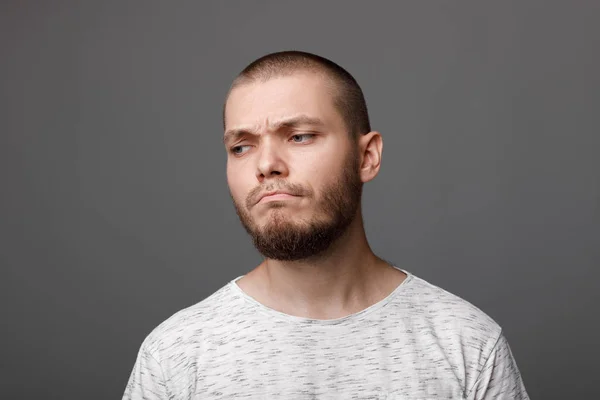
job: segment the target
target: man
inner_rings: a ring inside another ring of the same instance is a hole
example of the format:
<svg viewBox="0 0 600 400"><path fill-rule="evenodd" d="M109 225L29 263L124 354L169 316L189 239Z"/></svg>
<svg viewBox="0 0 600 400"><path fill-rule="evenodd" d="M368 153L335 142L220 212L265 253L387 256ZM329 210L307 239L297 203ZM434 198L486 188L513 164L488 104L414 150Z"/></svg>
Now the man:
<svg viewBox="0 0 600 400"><path fill-rule="evenodd" d="M265 260L248 274L236 278L204 300L179 312L154 329L143 341L123 399L529 399L515 361L501 327L477 307L374 255L365 236L360 203L363 183L373 180L381 167L382 141L380 133L371 130L363 93L352 76L333 62L309 53L291 51L270 54L251 63L233 82L224 106L224 142L227 152L227 177L231 195L240 220Z"/></svg>

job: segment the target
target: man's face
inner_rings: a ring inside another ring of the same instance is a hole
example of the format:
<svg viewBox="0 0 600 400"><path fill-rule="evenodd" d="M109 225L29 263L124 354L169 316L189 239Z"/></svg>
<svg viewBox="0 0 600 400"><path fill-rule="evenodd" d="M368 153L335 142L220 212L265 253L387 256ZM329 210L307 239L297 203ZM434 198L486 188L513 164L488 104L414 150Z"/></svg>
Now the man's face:
<svg viewBox="0 0 600 400"><path fill-rule="evenodd" d="M360 202L362 183L358 172L359 162L355 143L350 140L345 123L334 106L331 85L318 74L298 73L293 75L239 86L231 92L227 102L225 118L225 144L227 152L227 178L234 205L244 227L251 236L256 247L265 257L280 260L298 260L317 255L327 249L345 231L356 215ZM275 191L284 192L270 196L264 195Z"/></svg>

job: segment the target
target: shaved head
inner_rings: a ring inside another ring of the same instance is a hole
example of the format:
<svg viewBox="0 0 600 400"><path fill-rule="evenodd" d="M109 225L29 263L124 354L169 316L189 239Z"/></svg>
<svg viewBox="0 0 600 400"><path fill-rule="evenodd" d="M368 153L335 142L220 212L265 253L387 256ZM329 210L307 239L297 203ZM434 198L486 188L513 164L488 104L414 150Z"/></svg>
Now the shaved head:
<svg viewBox="0 0 600 400"><path fill-rule="evenodd" d="M238 86L258 82L265 82L274 78L283 77L299 73L311 73L322 76L331 87L331 92L334 105L344 120L349 134L352 139L356 139L359 135L369 133L371 130L367 108L362 90L352 75L340 66L325 58L314 54L298 51L283 51L266 55L250 63L234 80L227 96ZM226 129L225 111L227 104L227 99L223 108L223 124Z"/></svg>

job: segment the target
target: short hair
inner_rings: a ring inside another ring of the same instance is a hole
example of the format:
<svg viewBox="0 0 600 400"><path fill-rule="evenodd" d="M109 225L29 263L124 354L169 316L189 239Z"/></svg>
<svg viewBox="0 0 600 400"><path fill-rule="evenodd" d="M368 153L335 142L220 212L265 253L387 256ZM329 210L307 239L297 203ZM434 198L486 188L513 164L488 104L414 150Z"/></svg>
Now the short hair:
<svg viewBox="0 0 600 400"><path fill-rule="evenodd" d="M282 51L265 55L255 60L242 70L234 80L228 92L223 109L223 123L225 127L225 112L227 99L232 90L238 86L257 81L266 81L272 78L291 75L297 72L306 71L326 74L333 82L338 92L334 95L334 105L342 116L351 139L356 139L358 135L369 133L371 129L366 102L362 90L353 76L343 68L332 61L320 56L306 52L298 51Z"/></svg>

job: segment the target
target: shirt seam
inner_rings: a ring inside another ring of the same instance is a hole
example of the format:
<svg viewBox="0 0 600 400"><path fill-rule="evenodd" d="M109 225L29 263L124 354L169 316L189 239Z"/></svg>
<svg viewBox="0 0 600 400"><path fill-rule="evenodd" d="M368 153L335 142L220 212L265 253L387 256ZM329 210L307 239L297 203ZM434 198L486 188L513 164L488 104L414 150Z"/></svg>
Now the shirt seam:
<svg viewBox="0 0 600 400"><path fill-rule="evenodd" d="M230 288L242 302L244 304L249 304L264 315L273 320L305 326L333 327L350 325L362 322L371 317L372 314L386 307L395 300L395 299L401 292L406 290L406 286L417 278L413 274L398 267L393 264L394 268L398 269L407 275L405 279L385 298L367 308L348 316L334 319L324 320L305 318L287 315L278 311L265 306L245 293L236 285L235 281L237 278L229 282Z"/></svg>
<svg viewBox="0 0 600 400"><path fill-rule="evenodd" d="M172 399L171 391L168 386L168 381L166 378L165 371L164 373L163 367L160 361L156 358L154 354L146 348L146 351L149 356L154 360L159 367L163 382L164 382L164 386L168 399Z"/></svg>
<svg viewBox="0 0 600 400"><path fill-rule="evenodd" d="M469 398L468 397L472 392L479 381L484 371L487 364L499 343L501 338L502 338L503 333L503 329L501 328L498 336L493 346L484 363L475 380L470 389L466 392L464 396L465 400Z"/></svg>

